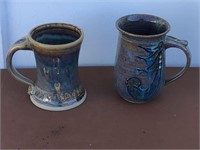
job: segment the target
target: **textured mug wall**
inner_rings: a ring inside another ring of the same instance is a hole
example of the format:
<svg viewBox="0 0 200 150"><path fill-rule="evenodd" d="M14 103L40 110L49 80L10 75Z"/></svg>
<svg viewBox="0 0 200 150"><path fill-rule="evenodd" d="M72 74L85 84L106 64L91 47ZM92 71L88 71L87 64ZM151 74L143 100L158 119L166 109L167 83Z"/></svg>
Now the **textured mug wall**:
<svg viewBox="0 0 200 150"><path fill-rule="evenodd" d="M115 21L120 17L128 14L139 13L145 13L159 16L167 20L171 25L171 30L169 34L178 38L188 40L192 56L192 66L200 66L199 59L199 52L200 48L198 44L199 40L199 4L199 0L150 0L84 0L86 1L78 0L4 0L0 0L1 25L0 26L2 31L0 40L0 48L3 47L3 51L0 51L0 55L6 58L7 50L15 41L24 36L34 27L44 23L55 22L62 22L74 24L83 29L85 36L81 50L79 63L81 66L110 65L114 65L118 36L118 32L115 26ZM35 61L32 52L27 52L19 51L14 57L13 63L17 67L35 67ZM184 66L185 62L185 57L180 50L167 50L167 66ZM0 60L0 67L6 67Z"/></svg>

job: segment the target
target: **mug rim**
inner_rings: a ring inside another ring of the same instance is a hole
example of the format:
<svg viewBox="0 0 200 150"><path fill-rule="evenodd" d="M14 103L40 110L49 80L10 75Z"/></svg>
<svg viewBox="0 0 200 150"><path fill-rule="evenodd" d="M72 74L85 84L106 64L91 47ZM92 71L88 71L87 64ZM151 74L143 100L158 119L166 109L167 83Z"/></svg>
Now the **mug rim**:
<svg viewBox="0 0 200 150"><path fill-rule="evenodd" d="M47 24L42 24L38 26L37 26L30 31L28 35L28 40L29 40L31 45L35 46L42 49L48 49L48 51L56 51L58 52L59 50L63 50L65 49L74 47L81 43L83 41L84 35L83 31L78 27L74 25L66 23L45 23ZM50 28L52 28L55 27L59 29L59 28L66 29L73 31L79 34L80 36L74 41L69 43L53 45L49 44L42 43L37 41L33 38L34 33L38 30L40 30L45 29L43 30Z"/></svg>
<svg viewBox="0 0 200 150"><path fill-rule="evenodd" d="M170 24L164 19L160 17L154 15L146 14L128 14L130 15L126 15L121 17L117 20L115 24L117 29L122 33L129 36L139 38L153 38L162 36L167 34L170 30ZM120 21L123 21L121 20L129 17L131 16L145 16L157 19L158 20L163 20L161 21L165 22L167 29L163 32L156 34L150 35L146 35L134 34L126 31L122 29L121 28L119 25Z"/></svg>

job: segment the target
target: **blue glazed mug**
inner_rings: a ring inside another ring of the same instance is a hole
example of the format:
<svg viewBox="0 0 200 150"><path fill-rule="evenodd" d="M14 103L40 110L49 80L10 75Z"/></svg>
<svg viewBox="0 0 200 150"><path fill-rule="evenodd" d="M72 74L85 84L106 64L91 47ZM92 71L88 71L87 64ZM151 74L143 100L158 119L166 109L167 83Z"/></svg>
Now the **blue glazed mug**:
<svg viewBox="0 0 200 150"><path fill-rule="evenodd" d="M7 67L11 74L18 80L30 86L29 87L28 93L32 102L40 108L47 110L54 111L58 111L67 110L78 106L83 103L86 98L86 91L81 85L78 73L78 61L81 44L83 40L83 33L81 29L73 25L61 23L52 23L48 24L41 25L35 28L25 37L17 41L10 49L7 56ZM33 81L20 74L12 65L12 58L17 50L30 50L34 52L36 62L37 70L37 80Z"/></svg>
<svg viewBox="0 0 200 150"><path fill-rule="evenodd" d="M190 53L188 47L188 42L183 40L178 39L167 35L170 30L170 26L168 22L160 17L144 14L134 14L132 15L124 16L117 20L116 26L119 31L119 37L117 51L115 66L114 68L115 86L117 90L121 97L130 102L135 103L143 103L148 101L152 99L157 95L158 95L164 86L174 81L183 75L190 65L191 58ZM165 79L164 75L165 73L165 54L166 48L176 47L183 51L186 56L187 60L186 66L176 75L169 79Z"/></svg>

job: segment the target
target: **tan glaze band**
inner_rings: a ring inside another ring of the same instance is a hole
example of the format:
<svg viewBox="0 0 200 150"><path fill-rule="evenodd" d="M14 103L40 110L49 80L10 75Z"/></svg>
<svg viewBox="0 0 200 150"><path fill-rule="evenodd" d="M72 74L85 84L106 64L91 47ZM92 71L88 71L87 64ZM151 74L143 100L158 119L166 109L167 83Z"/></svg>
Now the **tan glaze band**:
<svg viewBox="0 0 200 150"><path fill-rule="evenodd" d="M51 23L49 24L44 24L37 27L30 31L30 32L27 37L31 47L33 49L39 53L44 54L51 55L51 54L55 56L55 51L56 53L56 54L69 53L73 51L73 47L77 47L77 45L80 45L83 40L84 36L84 34L82 30L76 26L70 24L60 23ZM73 31L79 34L79 38L76 40L70 43L65 44L53 45L46 44L38 42L35 40L33 38L34 33L38 32L38 31L47 29L51 29L52 28L59 28ZM70 50L70 51L68 50L69 48Z"/></svg>

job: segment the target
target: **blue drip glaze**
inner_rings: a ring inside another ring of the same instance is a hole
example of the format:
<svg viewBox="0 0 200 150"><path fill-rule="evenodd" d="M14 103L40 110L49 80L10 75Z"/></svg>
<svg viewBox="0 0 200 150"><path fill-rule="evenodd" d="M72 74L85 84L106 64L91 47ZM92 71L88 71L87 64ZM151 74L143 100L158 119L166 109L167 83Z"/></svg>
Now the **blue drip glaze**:
<svg viewBox="0 0 200 150"><path fill-rule="evenodd" d="M126 84L127 91L129 94L133 99L141 101L142 100L147 100L151 98L157 94L160 89L160 84L162 72L162 61L160 61L162 58L163 46L163 42L160 42L157 46L149 47L137 46L148 53L148 55L146 56L135 56L139 59L144 60L147 65L146 67L142 68L136 68L136 73L138 76L143 72L147 74L149 80L152 81L149 87L144 87L148 85L144 85L139 77L132 77L128 78L125 84Z"/></svg>

